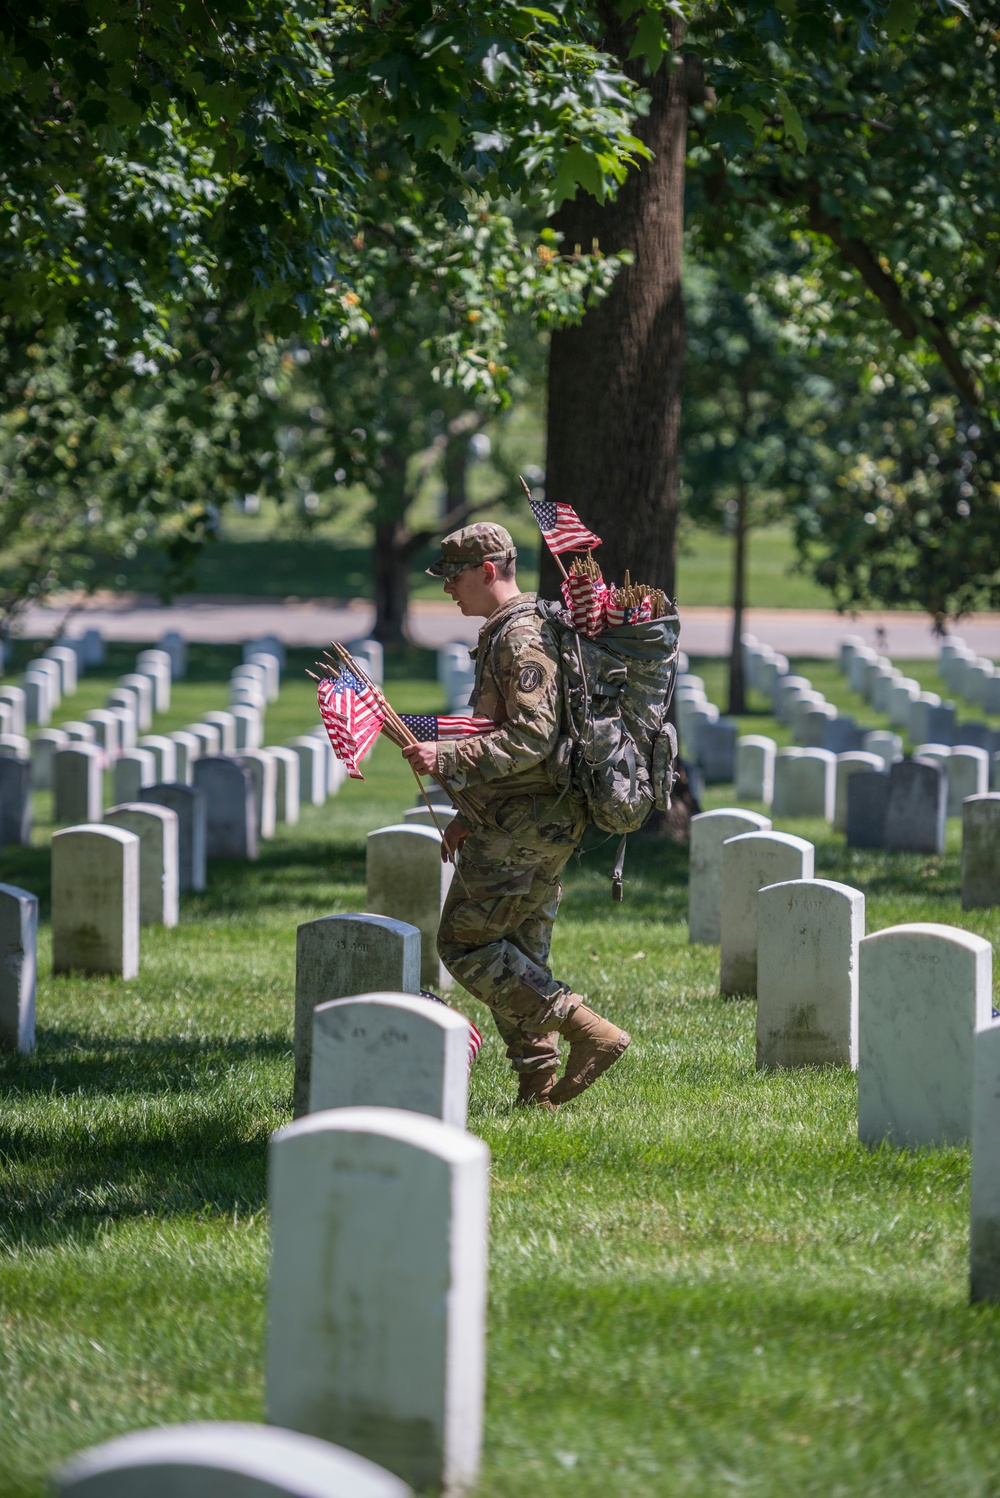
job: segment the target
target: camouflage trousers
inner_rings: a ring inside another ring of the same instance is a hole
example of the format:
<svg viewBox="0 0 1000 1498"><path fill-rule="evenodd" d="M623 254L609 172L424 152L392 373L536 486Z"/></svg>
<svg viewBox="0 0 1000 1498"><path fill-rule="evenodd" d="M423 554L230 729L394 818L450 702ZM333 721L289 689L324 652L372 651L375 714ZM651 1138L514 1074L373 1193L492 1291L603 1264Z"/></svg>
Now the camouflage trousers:
<svg viewBox="0 0 1000 1498"><path fill-rule="evenodd" d="M515 1072L551 1070L559 1064L558 1033L551 1027L577 1007L568 985L554 979L548 963L553 928L561 896L560 873L583 835L587 820L577 803L558 802L556 796L517 796L490 806L492 824L470 831L460 856L461 879L455 874L442 912L437 943L439 957L457 982L490 1008Z"/></svg>

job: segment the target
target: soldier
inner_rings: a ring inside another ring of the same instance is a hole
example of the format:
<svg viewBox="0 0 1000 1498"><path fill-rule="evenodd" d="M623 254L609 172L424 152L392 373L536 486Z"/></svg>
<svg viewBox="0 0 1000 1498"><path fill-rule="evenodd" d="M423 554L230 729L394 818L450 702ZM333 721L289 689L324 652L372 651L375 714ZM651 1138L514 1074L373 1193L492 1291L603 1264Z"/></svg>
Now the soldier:
<svg viewBox="0 0 1000 1498"><path fill-rule="evenodd" d="M498 724L496 731L452 742L409 745L402 753L420 774L434 773L461 796L472 815L456 817L446 829L442 857L461 851L462 880L454 879L440 921L437 952L455 979L490 1008L519 1081L518 1103L553 1108L581 1093L622 1055L631 1037L587 1008L581 996L553 977L548 961L553 927L561 895L560 873L581 839L587 823L586 803L571 790L557 793L547 768L560 732L559 656L537 611L535 594L521 594L515 576L516 549L507 530L495 524L474 524L443 538L440 559L428 569L465 615L486 617L475 651L476 677L472 709ZM571 1042L565 1073L557 1082L560 1034Z"/></svg>

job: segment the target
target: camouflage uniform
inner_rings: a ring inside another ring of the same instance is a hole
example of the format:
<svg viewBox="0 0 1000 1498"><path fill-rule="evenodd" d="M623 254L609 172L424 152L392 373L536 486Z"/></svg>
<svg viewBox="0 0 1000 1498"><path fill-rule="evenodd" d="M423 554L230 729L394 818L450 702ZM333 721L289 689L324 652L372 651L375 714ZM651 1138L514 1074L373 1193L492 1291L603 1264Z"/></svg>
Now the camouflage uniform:
<svg viewBox="0 0 1000 1498"><path fill-rule="evenodd" d="M454 877L441 917L437 952L457 982L490 1007L516 1072L551 1070L558 1062L558 1034L550 1027L573 1011L580 999L553 977L548 962L553 925L561 896L560 872L579 843L587 823L585 802L570 793L556 794L546 768L560 730L559 667L555 649L545 637L532 594L520 594L504 603L484 624L474 656L477 666L473 711L498 723L498 731L437 746L438 774L472 812L461 819L471 827L459 859L462 878Z"/></svg>

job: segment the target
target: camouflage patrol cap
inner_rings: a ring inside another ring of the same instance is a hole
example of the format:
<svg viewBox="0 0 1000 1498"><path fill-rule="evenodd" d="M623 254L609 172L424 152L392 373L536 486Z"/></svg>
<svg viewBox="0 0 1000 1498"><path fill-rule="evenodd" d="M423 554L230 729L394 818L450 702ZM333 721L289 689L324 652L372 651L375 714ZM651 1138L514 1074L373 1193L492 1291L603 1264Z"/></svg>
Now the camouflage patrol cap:
<svg viewBox="0 0 1000 1498"><path fill-rule="evenodd" d="M477 523L454 531L441 540L441 558L425 570L431 576L450 579L467 568L480 566L485 560L499 564L516 558L517 552L509 532L502 526L491 523Z"/></svg>

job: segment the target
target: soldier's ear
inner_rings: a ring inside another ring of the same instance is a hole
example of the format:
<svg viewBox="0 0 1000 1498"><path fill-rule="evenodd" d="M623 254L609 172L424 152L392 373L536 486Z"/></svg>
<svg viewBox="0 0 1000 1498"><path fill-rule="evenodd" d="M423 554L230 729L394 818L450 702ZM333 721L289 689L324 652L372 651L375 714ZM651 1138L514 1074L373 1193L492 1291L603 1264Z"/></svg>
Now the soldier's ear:
<svg viewBox="0 0 1000 1498"><path fill-rule="evenodd" d="M497 579L498 571L496 564L487 560L482 563L485 584L489 586Z"/></svg>

